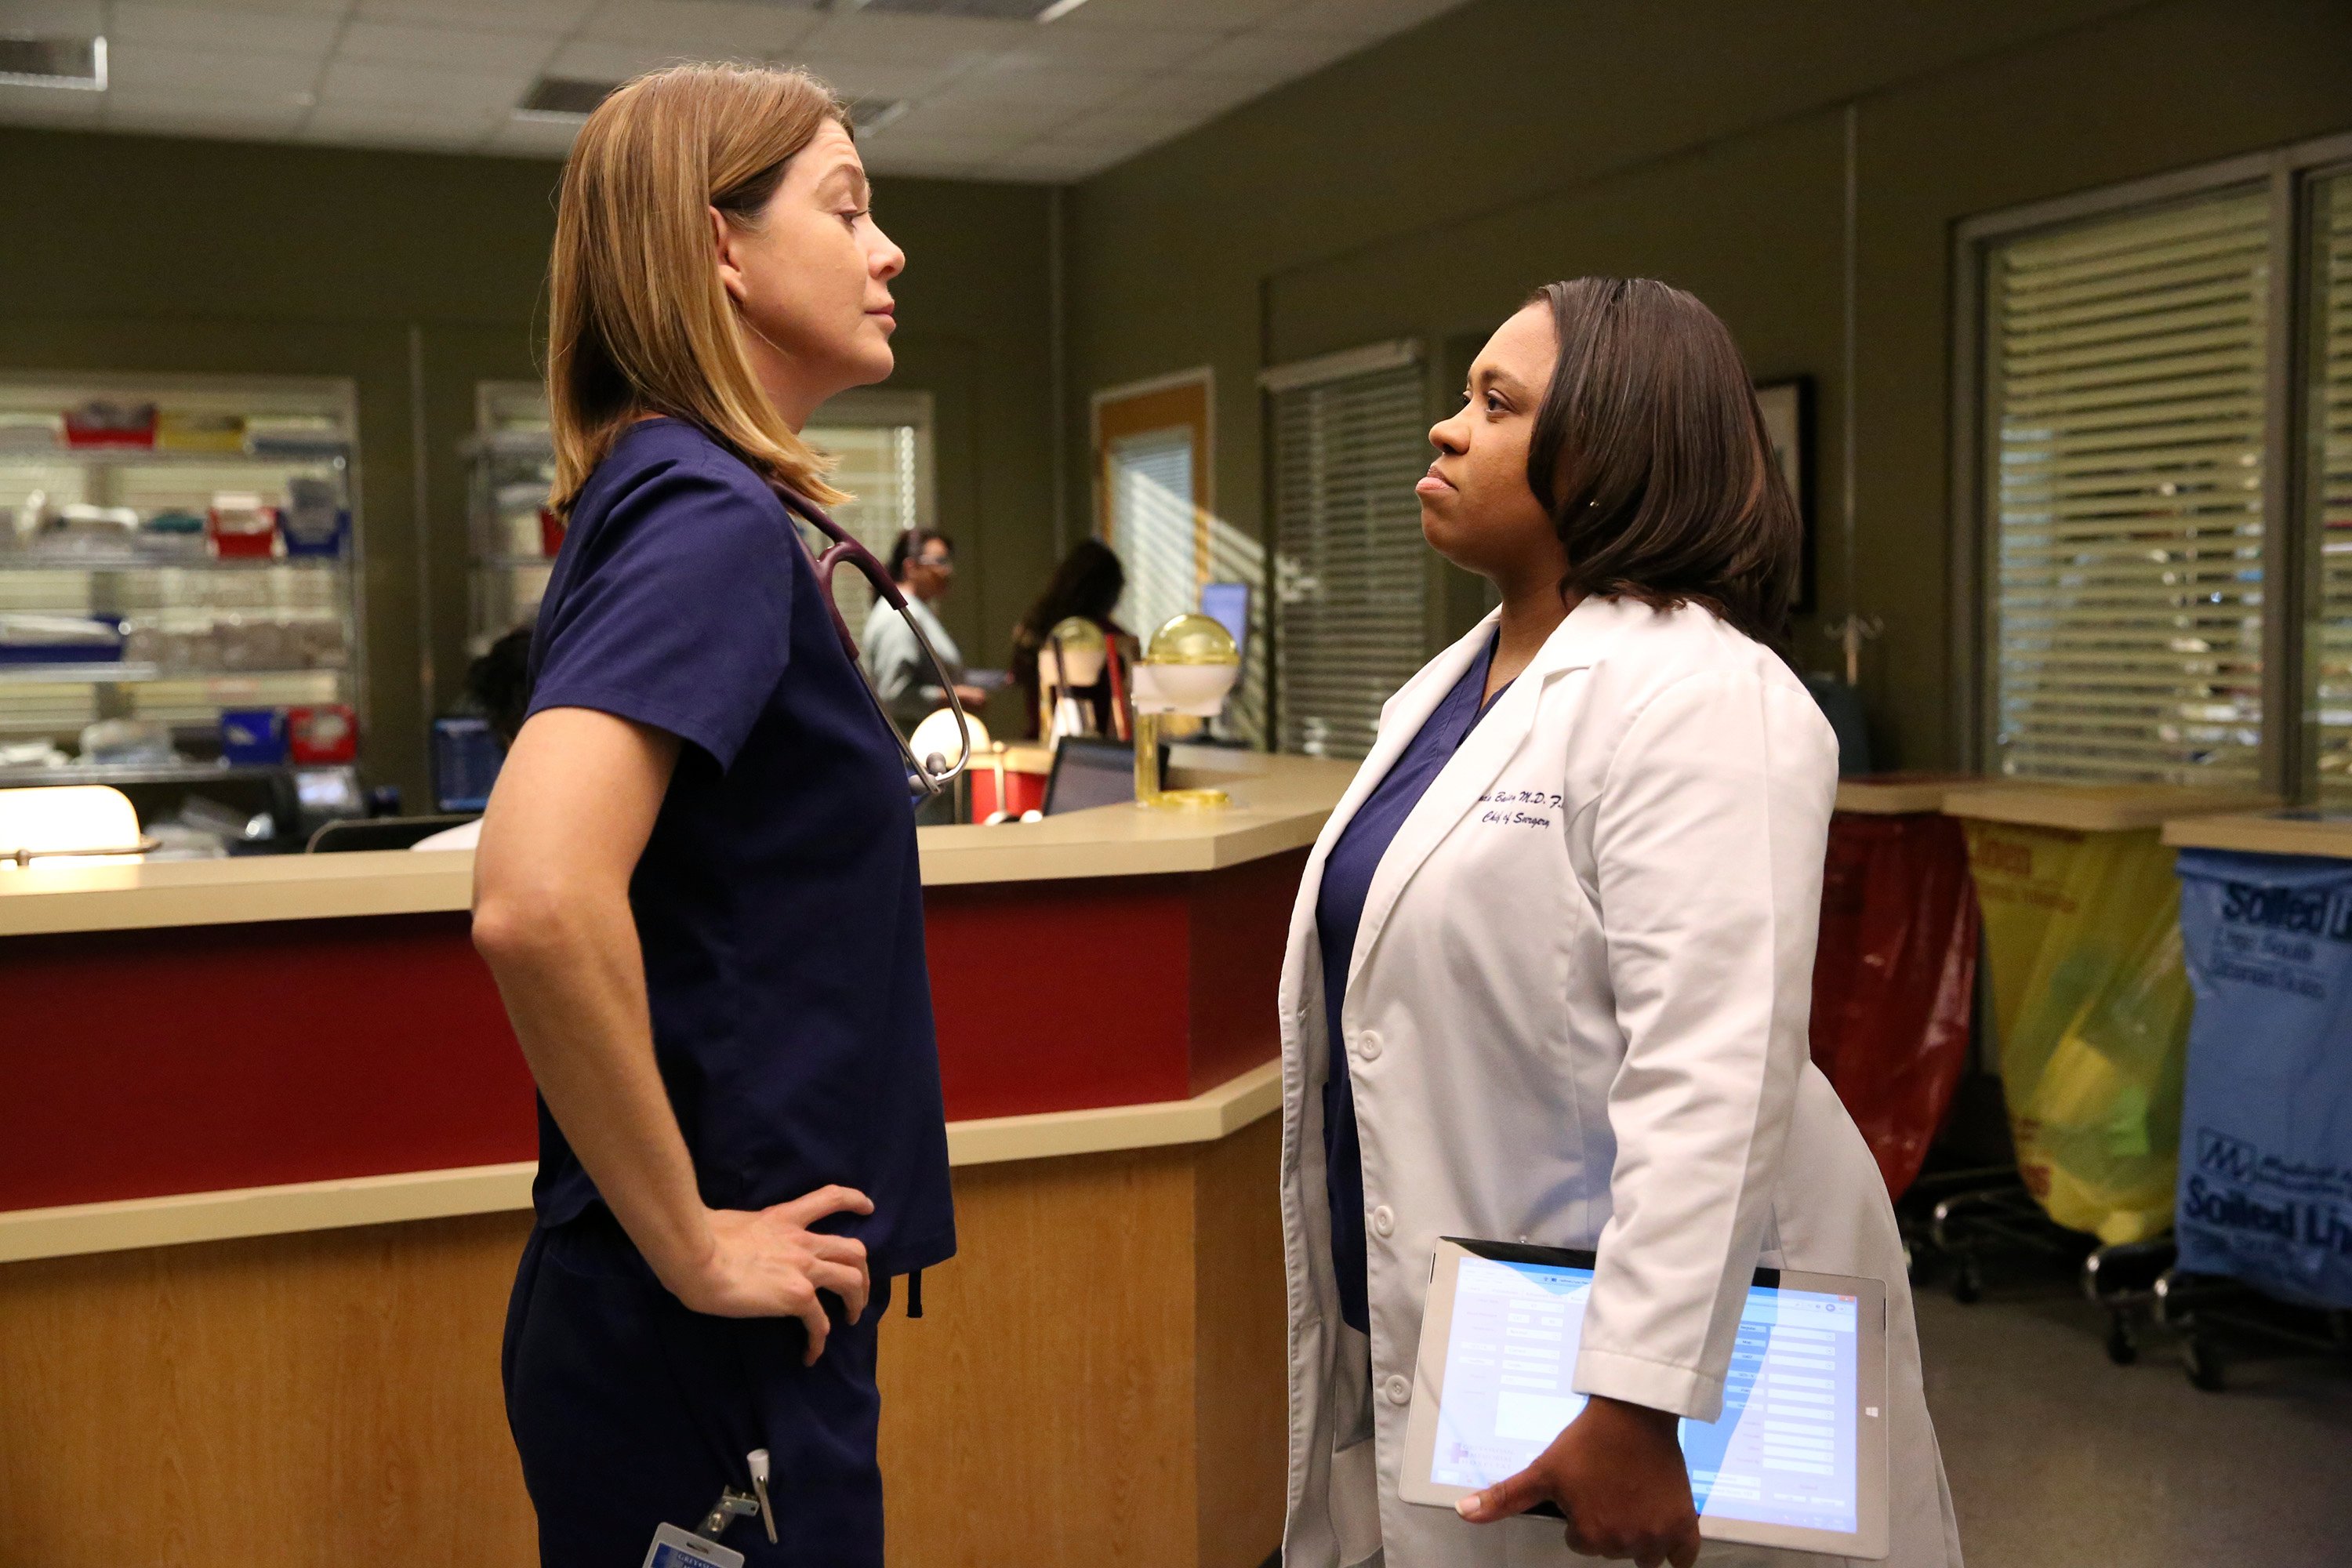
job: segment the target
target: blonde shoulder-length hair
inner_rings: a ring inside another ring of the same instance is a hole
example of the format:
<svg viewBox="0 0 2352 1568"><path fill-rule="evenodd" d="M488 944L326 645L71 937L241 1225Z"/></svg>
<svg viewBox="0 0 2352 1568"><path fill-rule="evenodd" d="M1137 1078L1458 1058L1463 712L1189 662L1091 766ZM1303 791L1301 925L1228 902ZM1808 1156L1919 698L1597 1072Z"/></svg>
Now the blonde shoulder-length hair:
<svg viewBox="0 0 2352 1568"><path fill-rule="evenodd" d="M609 95L583 125L562 177L551 272L547 384L557 466L550 504L563 514L626 426L646 414L667 415L698 426L771 480L823 503L844 499L823 477L830 464L792 430L757 382L733 303L714 270L709 208L747 227L754 226L791 159L831 120L849 127L847 107L824 84L802 70L769 67L702 64L674 67L634 79Z"/></svg>

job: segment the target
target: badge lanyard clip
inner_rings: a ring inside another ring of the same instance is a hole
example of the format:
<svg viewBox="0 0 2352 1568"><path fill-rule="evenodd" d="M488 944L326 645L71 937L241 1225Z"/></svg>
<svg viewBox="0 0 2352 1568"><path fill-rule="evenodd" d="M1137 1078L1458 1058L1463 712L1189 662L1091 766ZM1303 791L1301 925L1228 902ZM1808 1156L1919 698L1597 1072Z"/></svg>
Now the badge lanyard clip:
<svg viewBox="0 0 2352 1568"><path fill-rule="evenodd" d="M734 1518L756 1515L761 1520L769 1543L777 1544L779 1537L767 1490L770 1469L769 1451L758 1448L747 1455L754 1492L749 1495L729 1487L722 1489L719 1499L696 1531L697 1535L714 1542L719 1542Z"/></svg>

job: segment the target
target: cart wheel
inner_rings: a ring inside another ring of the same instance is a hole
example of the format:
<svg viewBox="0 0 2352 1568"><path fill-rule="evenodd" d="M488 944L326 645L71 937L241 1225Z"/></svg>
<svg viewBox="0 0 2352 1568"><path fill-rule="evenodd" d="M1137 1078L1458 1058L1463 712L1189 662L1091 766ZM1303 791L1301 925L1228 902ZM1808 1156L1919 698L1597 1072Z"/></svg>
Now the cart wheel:
<svg viewBox="0 0 2352 1568"><path fill-rule="evenodd" d="M1965 1305L1974 1304L1980 1300L1983 1292L1983 1279L1981 1268L1974 1257L1961 1258L1951 1285L1951 1294L1956 1302Z"/></svg>
<svg viewBox="0 0 2352 1568"><path fill-rule="evenodd" d="M2105 1353L2112 1363L2118 1366L2128 1366L2137 1363L2138 1352L2135 1337L2129 1323L2121 1314L2112 1315L2105 1341Z"/></svg>
<svg viewBox="0 0 2352 1568"><path fill-rule="evenodd" d="M2181 1358L2184 1370L2193 1386L2209 1393L2220 1393L2224 1387L2223 1371L2221 1359L2211 1343L2196 1335L2192 1335L2182 1343Z"/></svg>

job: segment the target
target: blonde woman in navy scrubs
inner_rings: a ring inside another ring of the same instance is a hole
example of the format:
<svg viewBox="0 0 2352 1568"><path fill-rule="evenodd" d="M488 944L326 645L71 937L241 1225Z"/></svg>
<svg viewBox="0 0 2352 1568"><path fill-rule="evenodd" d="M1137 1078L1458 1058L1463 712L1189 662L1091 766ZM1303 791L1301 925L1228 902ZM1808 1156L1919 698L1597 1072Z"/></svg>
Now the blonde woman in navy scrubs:
<svg viewBox="0 0 2352 1568"><path fill-rule="evenodd" d="M488 805L478 856L474 925L541 1093L537 1223L516 1279L503 1361L509 1417L550 1566L637 1568L660 1524L692 1530L727 1489L751 1491L751 1451L769 1450L776 1546L756 1521L737 1521L723 1542L758 1564L881 1568L876 1331L895 1276L916 1275L954 1251L944 1126L927 979L914 824L897 744L845 652L774 486L835 500L799 430L825 398L892 371L893 280L906 259L877 226L844 107L805 75L762 68L680 67L625 84L589 118L563 174L551 271L549 385L559 467L552 501L570 525L536 625L531 706Z"/></svg>

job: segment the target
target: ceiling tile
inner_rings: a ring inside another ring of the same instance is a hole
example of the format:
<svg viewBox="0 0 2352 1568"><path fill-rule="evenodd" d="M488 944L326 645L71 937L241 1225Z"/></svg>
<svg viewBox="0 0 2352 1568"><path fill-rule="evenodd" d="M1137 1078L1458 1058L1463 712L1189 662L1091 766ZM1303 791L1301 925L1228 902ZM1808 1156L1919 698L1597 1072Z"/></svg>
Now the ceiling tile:
<svg viewBox="0 0 2352 1568"><path fill-rule="evenodd" d="M950 86L924 100L943 105L969 102L1007 103L1062 107L1074 111L1100 106L1119 94L1134 90L1151 79L1139 73L1065 67L1000 67L992 62L959 76Z"/></svg>
<svg viewBox="0 0 2352 1568"><path fill-rule="evenodd" d="M982 164L982 174L1024 180L1072 181L1096 173L1114 160L1102 146L1093 142L1075 143L1043 142L1028 144L1005 156Z"/></svg>
<svg viewBox="0 0 2352 1568"><path fill-rule="evenodd" d="M576 124L546 121L509 120L486 140L484 149L514 155L562 158L567 155L579 129Z"/></svg>
<svg viewBox="0 0 2352 1568"><path fill-rule="evenodd" d="M1224 28L1252 26L1297 5L1300 0L1087 0L1087 4L1049 26L1053 30L1135 27L1193 26Z"/></svg>
<svg viewBox="0 0 2352 1568"><path fill-rule="evenodd" d="M146 0L159 9L173 9L201 16L227 13L237 16L339 17L349 11L353 0Z"/></svg>
<svg viewBox="0 0 2352 1568"><path fill-rule="evenodd" d="M320 89L322 105L374 104L412 107L425 114L477 109L506 116L528 87L531 74L526 70L491 73L425 69L374 62L335 60L326 68Z"/></svg>
<svg viewBox="0 0 2352 1568"><path fill-rule="evenodd" d="M1228 30L1208 28L1109 27L1063 29L1052 26L1035 29L1030 43L1001 58L1008 63L1078 64L1133 69L1162 69L1190 61L1232 36Z"/></svg>
<svg viewBox="0 0 2352 1568"><path fill-rule="evenodd" d="M795 54L792 63L803 67L838 93L852 98L913 99L937 90L959 73L952 68L893 62L869 58L842 58L819 53Z"/></svg>
<svg viewBox="0 0 2352 1568"><path fill-rule="evenodd" d="M498 30L569 32L595 9L599 0L357 0L353 14L358 19Z"/></svg>
<svg viewBox="0 0 2352 1568"><path fill-rule="evenodd" d="M198 107L185 104L159 109L120 103L110 106L103 123L114 130L245 139L280 138L298 132L308 110L295 103L268 104L249 100L243 104Z"/></svg>
<svg viewBox="0 0 2352 1568"><path fill-rule="evenodd" d="M107 94L94 91L62 89L0 84L0 123L67 126L96 123L100 119Z"/></svg>
<svg viewBox="0 0 2352 1568"><path fill-rule="evenodd" d="M1034 23L970 18L919 16L865 11L826 18L803 42L804 54L855 59L874 59L908 66L961 67L994 53L1022 48L1034 40L1037 30Z"/></svg>
<svg viewBox="0 0 2352 1568"><path fill-rule="evenodd" d="M619 82L644 72L697 57L658 45L590 38L573 38L561 44L543 66L545 74L582 80Z"/></svg>
<svg viewBox="0 0 2352 1568"><path fill-rule="evenodd" d="M517 71L536 77L558 44L558 36L552 33L467 31L437 26L354 21L347 26L335 50L336 59L408 65L435 70L461 63L467 68L481 71Z"/></svg>
<svg viewBox="0 0 2352 1568"><path fill-rule="evenodd" d="M1072 142L1097 142L1119 148L1150 145L1189 131L1200 121L1190 114L1139 112L1122 103L1075 119L1054 130L1053 140Z"/></svg>
<svg viewBox="0 0 2352 1568"><path fill-rule="evenodd" d="M184 5L158 4L144 0L117 0L107 29L110 58L126 47L191 48L264 54L299 54L322 58L340 25L336 17L325 15L267 15L247 10L198 10Z"/></svg>
<svg viewBox="0 0 2352 1568"><path fill-rule="evenodd" d="M166 93L246 93L259 97L280 98L308 90L313 85L320 62L319 56L230 52L147 45L127 45L109 50L110 84L113 90L136 94L151 89Z"/></svg>
<svg viewBox="0 0 2352 1568"><path fill-rule="evenodd" d="M1307 74L1367 46L1364 38L1356 36L1328 33L1280 33L1263 29L1238 36L1186 63L1186 70L1256 77L1268 85Z"/></svg>
<svg viewBox="0 0 2352 1568"><path fill-rule="evenodd" d="M1148 83L1122 100L1120 106L1133 114L1181 118L1192 125L1202 124L1231 109L1264 94L1269 87L1264 78L1180 72Z"/></svg>
<svg viewBox="0 0 2352 1568"><path fill-rule="evenodd" d="M798 47L807 39L821 19L811 8L784 4L732 3L729 0L608 0L581 27L583 37L650 45L705 57L736 54L765 58Z"/></svg>
<svg viewBox="0 0 2352 1568"><path fill-rule="evenodd" d="M324 100L310 115L303 130L307 138L362 141L380 138L398 144L442 146L468 144L485 140L507 123L510 116L496 111L410 105L375 104L341 104Z"/></svg>
<svg viewBox="0 0 2352 1568"><path fill-rule="evenodd" d="M0 34L20 37L90 36L105 31L105 7L98 0L0 0Z"/></svg>
<svg viewBox="0 0 2352 1568"><path fill-rule="evenodd" d="M1444 12L1458 8L1465 0L1307 0L1304 3L1287 5L1265 18L1269 31L1330 32L1350 34L1368 40L1403 31Z"/></svg>
<svg viewBox="0 0 2352 1568"><path fill-rule="evenodd" d="M1070 110L1045 105L980 100L955 101L935 97L912 106L902 118L871 135L871 144L883 148L898 141L966 141L982 143L1038 137L1074 117Z"/></svg>

